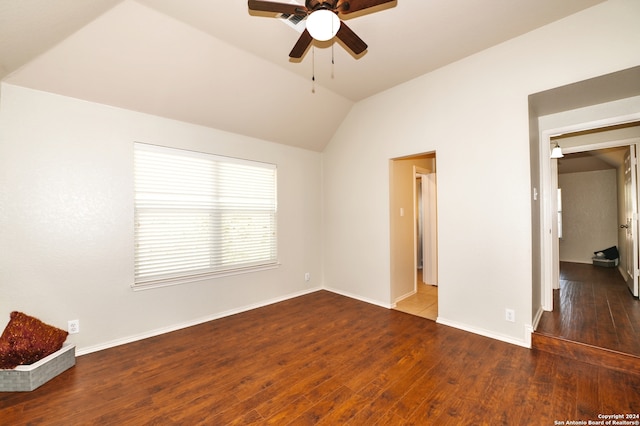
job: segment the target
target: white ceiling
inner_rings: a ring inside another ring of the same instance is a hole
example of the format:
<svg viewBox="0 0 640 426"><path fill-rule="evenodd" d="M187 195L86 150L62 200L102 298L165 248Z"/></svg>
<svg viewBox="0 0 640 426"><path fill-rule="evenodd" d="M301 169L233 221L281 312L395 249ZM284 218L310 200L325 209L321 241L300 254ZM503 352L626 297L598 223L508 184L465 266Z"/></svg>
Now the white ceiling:
<svg viewBox="0 0 640 426"><path fill-rule="evenodd" d="M375 13L359 14L345 22L370 46L360 58L354 58L338 43L332 48L329 43L309 50L301 62L289 61L288 54L300 34L274 17L249 13L246 0L0 0L0 78L10 83L212 127L270 141L321 151L355 102L477 52L594 5L603 0L399 0L386 7L375 8ZM312 90L313 66L315 70L315 94ZM333 51L335 65L330 64Z"/></svg>
<svg viewBox="0 0 640 426"><path fill-rule="evenodd" d="M628 151L629 147L617 147L567 154L562 158L558 160L558 174L562 174L597 171L602 170L616 169L622 165L624 160L624 154Z"/></svg>

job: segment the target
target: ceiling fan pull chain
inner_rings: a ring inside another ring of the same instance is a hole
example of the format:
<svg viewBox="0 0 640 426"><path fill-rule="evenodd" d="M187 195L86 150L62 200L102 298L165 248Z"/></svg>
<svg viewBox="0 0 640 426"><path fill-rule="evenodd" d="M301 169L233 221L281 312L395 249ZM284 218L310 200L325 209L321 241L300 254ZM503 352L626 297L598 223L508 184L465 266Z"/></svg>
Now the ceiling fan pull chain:
<svg viewBox="0 0 640 426"><path fill-rule="evenodd" d="M332 55L331 58L331 78L334 79L334 67L335 63L334 58L334 49L335 43L332 43L331 50Z"/></svg>
<svg viewBox="0 0 640 426"><path fill-rule="evenodd" d="M315 93L315 46L312 46L312 93Z"/></svg>

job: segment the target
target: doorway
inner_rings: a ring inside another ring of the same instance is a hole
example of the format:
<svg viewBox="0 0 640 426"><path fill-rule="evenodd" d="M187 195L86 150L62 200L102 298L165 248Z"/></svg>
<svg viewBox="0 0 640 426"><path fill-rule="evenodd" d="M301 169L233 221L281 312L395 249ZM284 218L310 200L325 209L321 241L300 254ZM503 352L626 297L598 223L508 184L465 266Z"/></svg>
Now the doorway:
<svg viewBox="0 0 640 426"><path fill-rule="evenodd" d="M631 216L626 213L636 210L635 198L621 196L629 189L626 178L628 174L624 159L628 158L631 151L629 145L570 153L563 157L557 160L558 204L558 224L559 262L566 262L592 264L595 253L612 247L610 258L618 251L632 258L632 250L627 249L627 236L620 224L631 223ZM617 259L606 259L603 254L601 264L614 267L620 265L620 273L625 273L630 268L624 255L615 256Z"/></svg>
<svg viewBox="0 0 640 426"><path fill-rule="evenodd" d="M390 197L391 287L392 305L394 309L433 320L437 319L438 296L437 279L437 195L436 162L435 153L422 153L390 160Z"/></svg>
<svg viewBox="0 0 640 426"><path fill-rule="evenodd" d="M604 120L542 131L540 137L540 172L542 193L540 205L541 209L540 214L540 297L542 310L539 310L533 322L535 327L543 311L554 311L553 290L559 288L559 257L557 189L557 161L550 158L552 140L559 141L564 153L568 154L607 148L633 145L640 142L640 113L632 115ZM534 200L538 195L534 194Z"/></svg>
<svg viewBox="0 0 640 426"><path fill-rule="evenodd" d="M636 329L640 323L632 318L640 318L640 303L632 292L637 291L638 249L638 188L636 176L637 164L634 153L640 141L640 121L628 123L570 133L549 140L561 145L566 156L558 160L551 160L552 188L561 188L562 202L553 196L551 216L558 218L550 229L554 244L551 261L555 271L553 290L548 290L553 296L553 305L543 314L538 327L539 332L599 347L640 355L640 342L636 332L617 335L623 328ZM619 250L619 256L613 265L593 259L595 253L612 246ZM631 282L630 288L626 288L626 282ZM611 268L596 266L605 264ZM604 321L610 317L614 321Z"/></svg>
<svg viewBox="0 0 640 426"><path fill-rule="evenodd" d="M569 203L579 214L581 226L590 229L588 233L582 232L580 238L564 238L567 228L556 219L551 219L551 257L553 276L544 293L548 295L552 294L551 289L559 289L559 261L565 261L583 263L591 263L594 252L613 246L620 249L619 266L620 273L628 284L633 296L638 297L638 204L639 190L636 177L638 168L635 153L640 142L640 120L602 127L590 128L566 133L549 139L550 144L560 144L565 154L564 158L551 160L551 189L548 194L556 194L562 186L559 182L559 176L590 176L593 189L602 185L605 180L594 175L606 174L613 185L609 190L594 191L589 188L581 189L584 195ZM558 207L559 200L554 195L550 203L551 212L546 215L552 218L565 217L564 208ZM602 224L603 217L613 224L607 227ZM551 311L556 308L550 303L546 309ZM580 209L573 205L578 202L583 203ZM595 194L600 194L601 200L594 200ZM564 198L566 190L561 189ZM564 256L559 252L564 248ZM612 200L617 200L615 207ZM568 181L576 181L574 177ZM609 212L606 216L603 212ZM574 220L576 227L578 222Z"/></svg>
<svg viewBox="0 0 640 426"><path fill-rule="evenodd" d="M554 205L556 182L552 182L556 173L552 168L555 162L550 160L552 137L574 132L590 132L595 129L640 121L640 67L636 66L530 95L528 100L530 126L531 202L532 234L532 287L531 292L532 312L531 323L532 329L537 330L543 316L554 312L554 289L559 287L559 272L557 226L557 210ZM563 141L561 145L566 154L569 146ZM590 143L590 149L596 147Z"/></svg>

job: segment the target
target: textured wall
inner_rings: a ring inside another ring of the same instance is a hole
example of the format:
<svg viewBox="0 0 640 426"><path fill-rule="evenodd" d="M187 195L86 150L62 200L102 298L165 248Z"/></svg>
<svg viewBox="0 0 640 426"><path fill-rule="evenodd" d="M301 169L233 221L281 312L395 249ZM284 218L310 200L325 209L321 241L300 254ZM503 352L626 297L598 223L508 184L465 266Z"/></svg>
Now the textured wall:
<svg viewBox="0 0 640 426"><path fill-rule="evenodd" d="M321 284L321 155L315 152L254 139L212 129L24 88L3 84L0 113L0 286L0 322L13 310L22 310L58 327L66 328L68 320L79 319L81 332L68 337L83 352L133 340L271 302L319 288ZM205 280L186 284L134 292L130 286L133 281L133 141L143 142L273 163L278 166L278 250L280 265L277 269ZM309 283L304 280L304 272L312 274Z"/></svg>
<svg viewBox="0 0 640 426"><path fill-rule="evenodd" d="M563 237L560 241L560 261L590 263L594 252L617 244L618 227L617 210L617 194L616 171L612 169L598 171L562 174L558 178L563 200Z"/></svg>

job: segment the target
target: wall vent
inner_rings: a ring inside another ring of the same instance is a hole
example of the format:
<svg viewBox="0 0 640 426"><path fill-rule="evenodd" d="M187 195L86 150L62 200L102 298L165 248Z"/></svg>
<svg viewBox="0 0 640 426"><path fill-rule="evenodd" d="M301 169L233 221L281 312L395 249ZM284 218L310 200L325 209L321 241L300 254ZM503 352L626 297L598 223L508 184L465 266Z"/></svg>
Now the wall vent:
<svg viewBox="0 0 640 426"><path fill-rule="evenodd" d="M284 23L293 28L300 33L302 33L306 27L306 23L304 21L306 20L306 16L294 15L285 14L281 14L278 16Z"/></svg>
<svg viewBox="0 0 640 426"><path fill-rule="evenodd" d="M306 26L305 19L306 21L306 16L295 15L283 14L279 14L277 17L279 18L286 24L297 31L297 32L301 33L305 30ZM293 0L289 0L288 3L297 5L302 6L298 1Z"/></svg>

